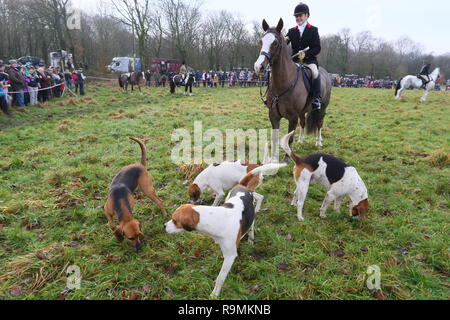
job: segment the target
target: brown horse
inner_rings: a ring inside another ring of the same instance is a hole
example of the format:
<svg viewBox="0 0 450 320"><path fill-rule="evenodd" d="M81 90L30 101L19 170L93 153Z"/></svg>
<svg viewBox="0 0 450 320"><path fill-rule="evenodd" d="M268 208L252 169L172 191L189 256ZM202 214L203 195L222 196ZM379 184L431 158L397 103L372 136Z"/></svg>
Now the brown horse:
<svg viewBox="0 0 450 320"><path fill-rule="evenodd" d="M133 93L134 89L134 86L138 86L140 92L142 92L141 87L141 80L145 78L144 73L142 72L131 72L133 73L129 73L121 74L119 77L119 83L120 87L124 89L124 91L128 93L128 85L131 85L131 90Z"/></svg>
<svg viewBox="0 0 450 320"><path fill-rule="evenodd" d="M289 121L289 132L296 131L299 121L302 128L300 142L303 143L305 136L305 127L307 134L317 134L316 146L322 147L322 137L321 133L326 110L331 98L331 80L329 74L325 69L320 67L319 71L321 79L322 97L322 106L320 110L312 110L311 104L312 100L306 88L302 72L299 66L293 62L289 49L284 37L281 32L283 28L284 24L281 18L276 28L270 28L265 19L263 22L263 29L265 32L261 40L262 49L259 57L255 64L255 71L258 73L270 66L271 70L270 84L269 84L266 104L269 109L269 115L273 130L272 137L273 141L272 160L278 159L280 122L283 117ZM284 160L287 162L291 160L287 154ZM293 139L292 136L288 144L292 145Z"/></svg>

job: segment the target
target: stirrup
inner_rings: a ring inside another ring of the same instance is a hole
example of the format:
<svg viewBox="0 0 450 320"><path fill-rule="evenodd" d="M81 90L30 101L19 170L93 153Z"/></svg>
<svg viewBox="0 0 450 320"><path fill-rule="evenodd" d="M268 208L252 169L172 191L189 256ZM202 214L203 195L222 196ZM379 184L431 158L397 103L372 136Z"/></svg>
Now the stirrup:
<svg viewBox="0 0 450 320"><path fill-rule="evenodd" d="M320 111L321 109L321 102L319 98L316 98L312 103L312 111Z"/></svg>

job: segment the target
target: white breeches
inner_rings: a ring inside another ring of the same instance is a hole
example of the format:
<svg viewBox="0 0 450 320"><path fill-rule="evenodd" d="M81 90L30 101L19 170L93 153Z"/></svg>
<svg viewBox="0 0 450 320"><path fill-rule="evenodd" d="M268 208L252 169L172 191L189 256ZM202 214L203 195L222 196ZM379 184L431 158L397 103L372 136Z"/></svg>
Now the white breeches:
<svg viewBox="0 0 450 320"><path fill-rule="evenodd" d="M319 72L318 68L316 64L306 64L304 65L312 70L312 75L314 80L318 78L319 74Z"/></svg>

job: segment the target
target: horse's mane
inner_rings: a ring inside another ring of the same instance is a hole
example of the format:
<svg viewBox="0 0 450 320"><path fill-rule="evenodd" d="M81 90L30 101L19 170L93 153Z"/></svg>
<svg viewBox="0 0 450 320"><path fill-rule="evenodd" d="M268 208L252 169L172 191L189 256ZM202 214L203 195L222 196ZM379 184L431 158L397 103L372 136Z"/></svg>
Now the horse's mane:
<svg viewBox="0 0 450 320"><path fill-rule="evenodd" d="M440 72L440 68L438 67L436 68L435 68L431 74L432 75L438 75Z"/></svg>

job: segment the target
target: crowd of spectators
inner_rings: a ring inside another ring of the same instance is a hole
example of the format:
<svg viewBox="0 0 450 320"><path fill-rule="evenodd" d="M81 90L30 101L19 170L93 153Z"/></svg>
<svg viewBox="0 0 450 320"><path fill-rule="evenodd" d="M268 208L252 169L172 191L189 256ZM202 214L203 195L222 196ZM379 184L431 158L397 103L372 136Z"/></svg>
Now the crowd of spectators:
<svg viewBox="0 0 450 320"><path fill-rule="evenodd" d="M397 85L397 81L389 79L384 79L374 80L369 78L349 77L348 76L344 77L333 75L332 78L332 83L334 87L355 88L364 88L387 89L394 89ZM441 86L438 84L436 84L435 90L441 90ZM447 92L450 88L448 85L444 87Z"/></svg>
<svg viewBox="0 0 450 320"><path fill-rule="evenodd" d="M75 93L85 95L85 77L82 69L76 70L72 69L62 70L58 67L46 67L42 64L35 66L30 63L20 65L17 60L10 60L7 65L0 59L0 105L1 109L5 114L10 115L10 106L14 107L17 111L27 112L27 107L45 103L54 98L61 97L65 89L65 84L71 90L75 87Z"/></svg>
<svg viewBox="0 0 450 320"><path fill-rule="evenodd" d="M255 72L248 70L238 70L234 71L194 71L195 82L194 86L197 87L203 86L204 87L215 88L220 87L224 88L225 86L230 87L250 87L259 85L261 83L265 84L264 77L259 77ZM158 87L165 87L168 82L168 77L172 76L172 74L162 74L158 72L152 72L149 70L145 72L146 83L147 87L153 86Z"/></svg>
<svg viewBox="0 0 450 320"><path fill-rule="evenodd" d="M397 82L389 79L374 80L367 78L347 77L333 76L332 79L333 86L337 87L356 88L368 88L387 89L391 89L396 86Z"/></svg>

